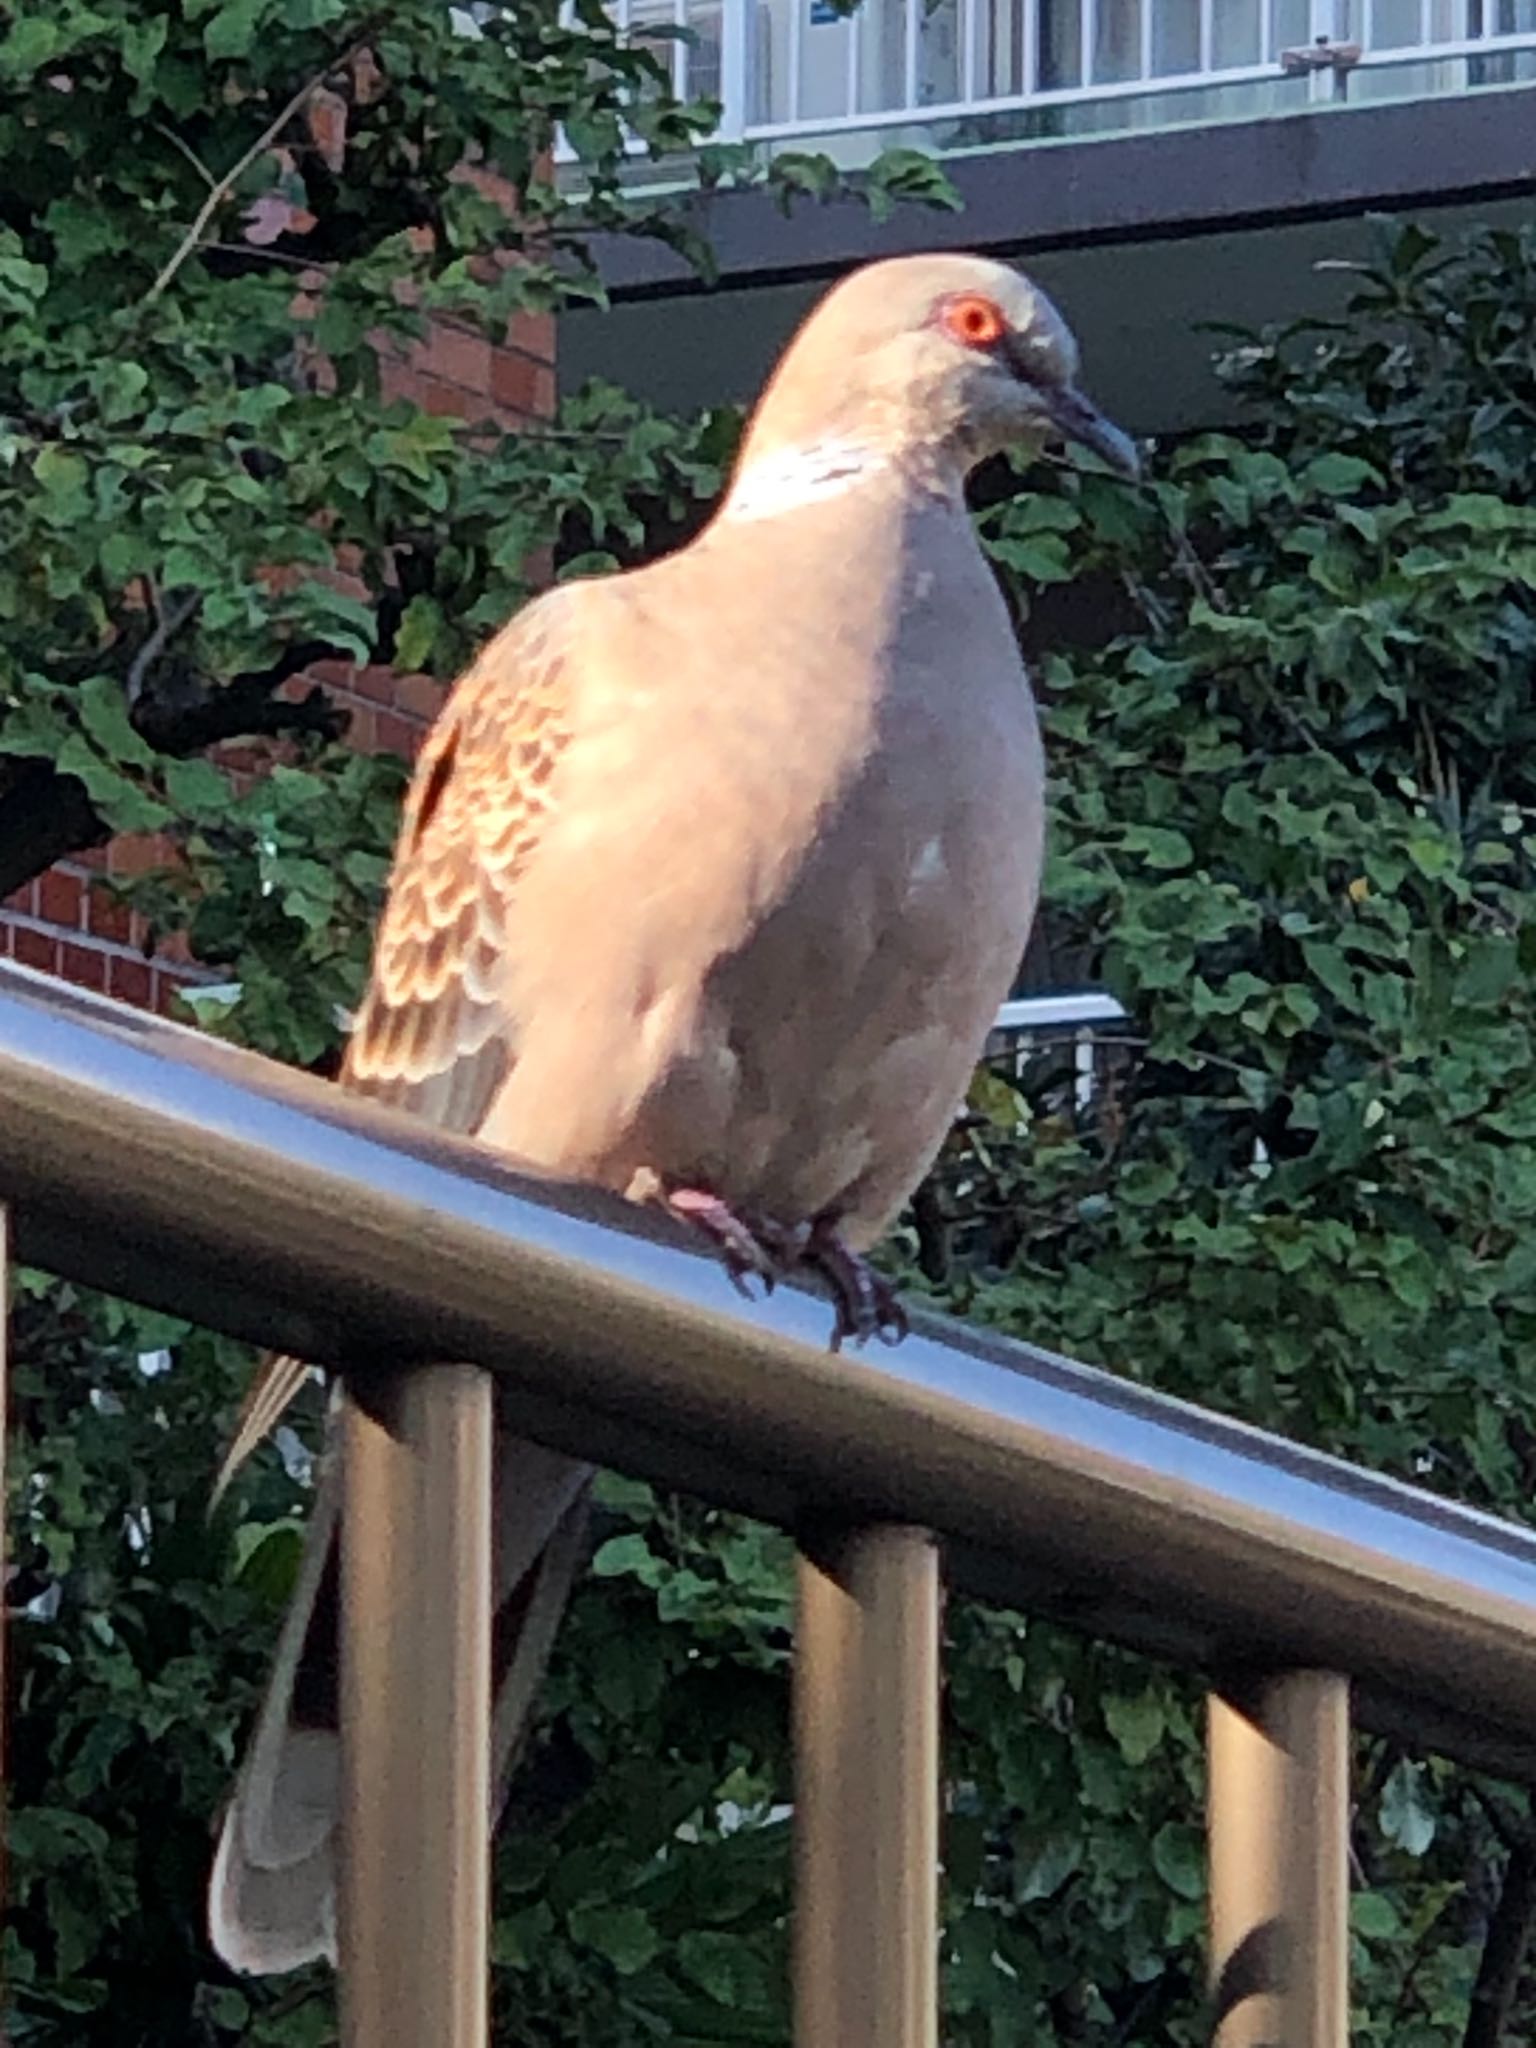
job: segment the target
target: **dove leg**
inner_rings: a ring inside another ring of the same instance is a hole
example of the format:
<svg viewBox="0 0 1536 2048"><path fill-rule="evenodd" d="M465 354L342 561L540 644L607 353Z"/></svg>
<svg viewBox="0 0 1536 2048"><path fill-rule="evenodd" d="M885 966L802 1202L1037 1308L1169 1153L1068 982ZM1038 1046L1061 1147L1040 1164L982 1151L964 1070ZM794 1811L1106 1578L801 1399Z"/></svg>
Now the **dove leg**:
<svg viewBox="0 0 1536 2048"><path fill-rule="evenodd" d="M822 1216L812 1224L800 1256L802 1262L820 1274L832 1292L837 1315L831 1347L837 1351L849 1337L860 1343L877 1334L887 1344L897 1344L908 1332L908 1318L892 1285L861 1256L846 1245L832 1216Z"/></svg>
<svg viewBox="0 0 1536 2048"><path fill-rule="evenodd" d="M720 1252L733 1283L744 1294L750 1294L746 1276L757 1275L770 1291L784 1269L784 1262L769 1237L738 1214L722 1198L704 1189L674 1188L666 1191L661 1200L670 1213L708 1237Z"/></svg>

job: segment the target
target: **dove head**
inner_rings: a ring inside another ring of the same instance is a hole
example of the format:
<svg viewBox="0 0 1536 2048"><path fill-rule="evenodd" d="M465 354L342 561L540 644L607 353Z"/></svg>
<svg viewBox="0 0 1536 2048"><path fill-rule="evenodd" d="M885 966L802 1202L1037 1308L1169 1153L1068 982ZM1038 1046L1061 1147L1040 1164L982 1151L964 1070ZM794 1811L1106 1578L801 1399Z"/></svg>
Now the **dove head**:
<svg viewBox="0 0 1536 2048"><path fill-rule="evenodd" d="M742 462L819 445L866 449L877 459L918 460L942 482L955 482L984 458L1011 446L1027 453L1064 440L1088 446L1124 475L1138 471L1134 445L1078 390L1078 345L1064 320L1047 296L1019 273L1000 263L964 254L904 257L868 265L847 276L816 306L786 351L753 417Z"/></svg>

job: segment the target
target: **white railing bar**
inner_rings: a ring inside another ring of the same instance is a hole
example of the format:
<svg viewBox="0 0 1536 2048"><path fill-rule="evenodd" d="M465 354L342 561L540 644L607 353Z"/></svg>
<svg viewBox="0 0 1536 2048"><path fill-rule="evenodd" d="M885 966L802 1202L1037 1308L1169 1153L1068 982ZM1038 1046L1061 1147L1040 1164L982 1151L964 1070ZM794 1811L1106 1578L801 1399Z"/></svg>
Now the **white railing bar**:
<svg viewBox="0 0 1536 2048"><path fill-rule="evenodd" d="M1012 999L999 1007L992 1029L999 1032L1019 1032L1126 1022L1128 1014L1116 998L1102 990L1079 990Z"/></svg>
<svg viewBox="0 0 1536 2048"><path fill-rule="evenodd" d="M802 10L808 0L789 0L788 17L788 88L789 132L803 132L804 126L800 119L802 48ZM733 4L741 20L744 38L748 35L754 0L722 0L722 4Z"/></svg>
<svg viewBox="0 0 1536 2048"><path fill-rule="evenodd" d="M1376 51L1363 49L1357 68L1382 68L1398 65L1483 56L1506 52L1536 51L1536 31L1516 31L1502 34L1459 38L1418 47L1396 48Z"/></svg>
<svg viewBox="0 0 1536 2048"><path fill-rule="evenodd" d="M1140 76L1145 80L1152 80L1154 59L1153 14L1155 0L1139 0L1139 43L1138 66ZM1261 4L1268 5L1270 0L1261 0Z"/></svg>
<svg viewBox="0 0 1536 2048"><path fill-rule="evenodd" d="M747 7L728 0L720 0L720 90L722 117L717 132L724 141L735 142L744 135L749 119L749 17Z"/></svg>
<svg viewBox="0 0 1536 2048"><path fill-rule="evenodd" d="M1260 0L1260 61L1272 65L1276 59L1273 13L1274 0Z"/></svg>
<svg viewBox="0 0 1536 2048"><path fill-rule="evenodd" d="M1086 90L1091 87L1094 75L1097 40L1097 0L1079 0L1079 85Z"/></svg>
<svg viewBox="0 0 1536 2048"><path fill-rule="evenodd" d="M1198 28L1199 32L1199 70L1208 76L1213 70L1213 20L1212 16L1213 0L1199 0Z"/></svg>
<svg viewBox="0 0 1536 2048"><path fill-rule="evenodd" d="M910 111L918 106L918 65L920 18L923 0L902 0L904 48L903 53L903 92L904 108Z"/></svg>
<svg viewBox="0 0 1536 2048"><path fill-rule="evenodd" d="M1039 59L1039 0L1023 0L1021 11L1021 31L1023 39L1020 64L1021 92L1016 98L1020 106L1038 103ZM997 0L990 0L994 10L994 20Z"/></svg>
<svg viewBox="0 0 1536 2048"><path fill-rule="evenodd" d="M849 117L856 117L860 110L861 74L861 30L865 17L864 10L859 8L845 18L844 28L847 39L845 78L845 101Z"/></svg>
<svg viewBox="0 0 1536 2048"><path fill-rule="evenodd" d="M1147 85L1138 78L1090 88L1068 87L1016 93L969 101L959 99L926 105L919 110L925 124L964 118L979 112L1005 112L1057 105L1087 104L1146 95ZM1385 69L1424 61L1484 56L1505 52L1536 51L1536 32L1518 32L1489 39L1468 38L1422 51L1411 48L1362 53L1358 68ZM862 111L855 120L834 116L812 120L748 124L744 132L747 140L769 142L781 139L899 125L911 121L912 108L902 107ZM1213 83L1230 86L1274 81L1275 66L1254 64L1213 73L1189 72L1156 79L1155 92L1173 94L1209 88ZM1027 60L1034 46L1026 48Z"/></svg>
<svg viewBox="0 0 1536 2048"><path fill-rule="evenodd" d="M1147 88L1143 80L1133 79L1084 91L1074 86L1001 95L970 103L958 99L923 106L920 110L924 124L965 117L981 111L1005 112L1045 106L1094 103L1103 100L1146 96ZM910 123L912 109L897 107L862 112L854 123L837 116L802 121L747 124L745 140L764 141ZM1220 84L1272 82L1276 76L1275 67L1254 65L1219 74ZM1215 81L1209 76L1191 73L1155 81L1157 93L1206 89Z"/></svg>
<svg viewBox="0 0 1536 2048"><path fill-rule="evenodd" d="M976 13L980 0L957 0L960 14L961 41L961 97L968 105L976 101L977 24Z"/></svg>

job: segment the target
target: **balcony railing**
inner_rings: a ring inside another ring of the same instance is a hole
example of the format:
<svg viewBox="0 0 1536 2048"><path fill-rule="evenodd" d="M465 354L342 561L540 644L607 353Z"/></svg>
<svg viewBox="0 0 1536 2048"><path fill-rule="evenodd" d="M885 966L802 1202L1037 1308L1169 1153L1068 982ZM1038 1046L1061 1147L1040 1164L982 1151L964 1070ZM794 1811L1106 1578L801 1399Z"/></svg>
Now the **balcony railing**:
<svg viewBox="0 0 1536 2048"><path fill-rule="evenodd" d="M1012 142L1279 113L1324 101L1426 96L1536 77L1536 0L859 0L611 0L619 27L638 40L657 30L685 30L683 38L655 41L680 96L718 98L723 108L717 139L775 148L816 146L854 165L895 141L946 152Z"/></svg>
<svg viewBox="0 0 1536 2048"><path fill-rule="evenodd" d="M925 1318L897 1349L829 1354L826 1305L795 1289L743 1304L714 1261L619 1201L515 1175L477 1148L190 1032L7 966L0 969L0 1183L17 1254L54 1271L340 1367L348 1377L343 1453L341 1987L345 2048L485 2048L491 1385L497 1379L531 1438L781 1523L801 1544L795 1668L796 1836L795 2038L799 2048L935 2048L938 1938L940 1580L1200 1669L1210 1686L1207 1798L1213 1983L1220 2048L1344 2048L1347 2033L1349 1737L1352 1722L1536 1783L1536 1535L1030 1347Z"/></svg>

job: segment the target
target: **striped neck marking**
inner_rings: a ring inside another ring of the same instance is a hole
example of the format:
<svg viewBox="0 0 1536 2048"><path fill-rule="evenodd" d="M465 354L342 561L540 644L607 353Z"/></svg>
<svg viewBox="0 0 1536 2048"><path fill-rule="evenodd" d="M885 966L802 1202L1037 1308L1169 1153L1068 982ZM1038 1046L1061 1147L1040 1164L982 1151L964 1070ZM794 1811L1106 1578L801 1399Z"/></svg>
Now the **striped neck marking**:
<svg viewBox="0 0 1536 2048"><path fill-rule="evenodd" d="M721 516L732 521L751 521L778 516L843 494L870 476L888 467L888 457L867 444L843 439L826 439L805 444L784 446L748 463L733 479Z"/></svg>

